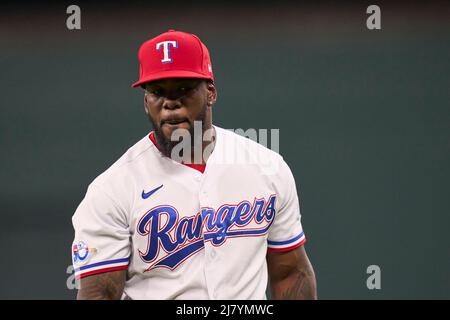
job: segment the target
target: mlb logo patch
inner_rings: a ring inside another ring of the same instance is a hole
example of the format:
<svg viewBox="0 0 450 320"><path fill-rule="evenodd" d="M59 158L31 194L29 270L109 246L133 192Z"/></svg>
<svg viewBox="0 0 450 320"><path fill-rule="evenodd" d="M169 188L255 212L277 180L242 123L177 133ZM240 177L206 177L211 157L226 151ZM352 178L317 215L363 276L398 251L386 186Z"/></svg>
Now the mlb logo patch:
<svg viewBox="0 0 450 320"><path fill-rule="evenodd" d="M72 245L72 258L74 263L82 263L87 262L88 258L97 252L98 251L94 248L89 248L84 242L80 241L78 241Z"/></svg>

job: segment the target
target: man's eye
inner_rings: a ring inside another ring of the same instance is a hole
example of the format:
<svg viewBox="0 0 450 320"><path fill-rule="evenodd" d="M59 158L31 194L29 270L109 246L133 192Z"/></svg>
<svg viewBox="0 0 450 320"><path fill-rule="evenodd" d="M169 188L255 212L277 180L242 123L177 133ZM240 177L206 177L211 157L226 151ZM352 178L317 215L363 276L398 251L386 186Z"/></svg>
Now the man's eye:
<svg viewBox="0 0 450 320"><path fill-rule="evenodd" d="M193 90L193 88L189 86L184 86L186 87L182 87L179 89L181 93L182 92L184 94L185 94Z"/></svg>
<svg viewBox="0 0 450 320"><path fill-rule="evenodd" d="M159 96L161 95L161 91L156 89L151 89L153 90L148 90L148 93L152 94L152 95L160 97Z"/></svg>

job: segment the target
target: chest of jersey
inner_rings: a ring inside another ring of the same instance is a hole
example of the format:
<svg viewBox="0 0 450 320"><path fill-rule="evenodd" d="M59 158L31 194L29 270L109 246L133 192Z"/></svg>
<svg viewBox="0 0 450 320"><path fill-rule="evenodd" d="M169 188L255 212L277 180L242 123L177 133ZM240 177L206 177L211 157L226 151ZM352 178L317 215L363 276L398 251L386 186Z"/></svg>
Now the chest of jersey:
<svg viewBox="0 0 450 320"><path fill-rule="evenodd" d="M276 209L277 195L269 180L253 166L234 166L209 164L204 174L186 166L165 159L155 168L148 168L136 183L138 193L131 215L131 222L134 268L136 272L147 274L173 272L184 268L183 265L194 263L210 252L215 256L222 254L229 257L231 253L255 252L255 248L265 249L268 231L273 221Z"/></svg>

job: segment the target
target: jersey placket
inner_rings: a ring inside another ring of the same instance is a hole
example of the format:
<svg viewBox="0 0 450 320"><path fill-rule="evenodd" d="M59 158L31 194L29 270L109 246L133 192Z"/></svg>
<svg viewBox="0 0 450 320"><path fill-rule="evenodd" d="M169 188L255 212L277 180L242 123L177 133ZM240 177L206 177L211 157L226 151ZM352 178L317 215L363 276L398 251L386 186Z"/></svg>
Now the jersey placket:
<svg viewBox="0 0 450 320"><path fill-rule="evenodd" d="M214 246L208 244L208 242L204 240L204 262L205 260L204 269L205 279L206 285L208 292L209 297L213 299L218 299L218 294L216 290L216 277L214 273L215 267L213 266L217 263L218 255ZM210 197L209 193L206 189L206 185L205 181L207 177L207 173L205 172L202 178L203 182L200 188L199 193L200 213L203 207L210 207L210 203L209 198ZM206 227L206 221L204 221L203 226L203 235L208 231Z"/></svg>
<svg viewBox="0 0 450 320"><path fill-rule="evenodd" d="M219 298L217 290L217 270L216 266L219 258L219 255L215 247L211 245L204 239L204 264L203 268L204 272L206 286L208 293L210 299L217 299ZM216 145L214 151L208 160L204 173L200 174L196 178L200 181L200 186L198 195L200 211L200 215L202 212L202 208L211 207L215 210L218 209L212 206L211 191L213 189L208 187L208 177L214 176L214 170L215 158L220 149L220 138L216 137ZM207 232L206 221L203 221L202 231L203 235Z"/></svg>

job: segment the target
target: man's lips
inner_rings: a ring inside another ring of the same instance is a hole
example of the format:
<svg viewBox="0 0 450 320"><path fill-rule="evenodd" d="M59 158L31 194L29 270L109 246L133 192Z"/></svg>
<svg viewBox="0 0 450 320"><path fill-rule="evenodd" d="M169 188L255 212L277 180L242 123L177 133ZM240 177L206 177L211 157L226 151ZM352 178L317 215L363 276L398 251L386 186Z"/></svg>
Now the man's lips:
<svg viewBox="0 0 450 320"><path fill-rule="evenodd" d="M173 119L169 119L163 120L161 121L161 125L167 124L174 125L180 124L186 122L188 122L186 118L171 118Z"/></svg>

